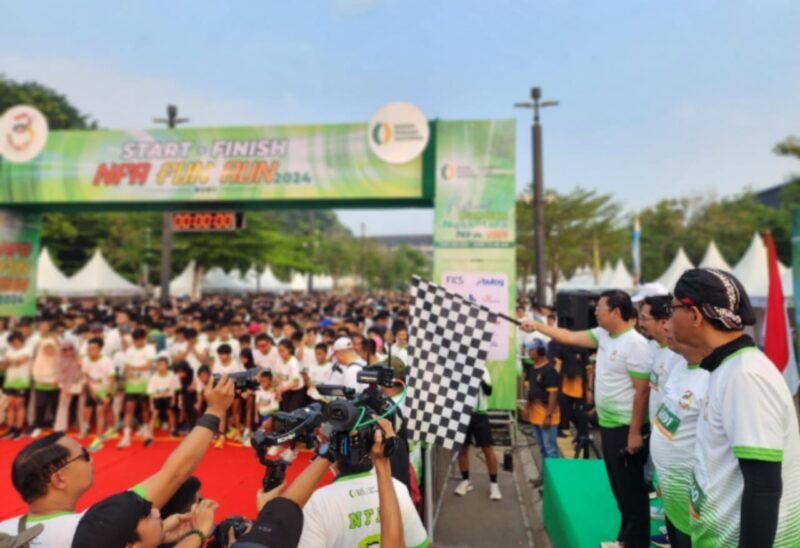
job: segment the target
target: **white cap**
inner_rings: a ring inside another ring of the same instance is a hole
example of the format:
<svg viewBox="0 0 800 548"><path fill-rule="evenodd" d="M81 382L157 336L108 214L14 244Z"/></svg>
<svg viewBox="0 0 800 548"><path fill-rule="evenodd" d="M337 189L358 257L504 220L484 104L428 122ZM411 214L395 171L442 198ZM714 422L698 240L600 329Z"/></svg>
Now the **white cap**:
<svg viewBox="0 0 800 548"><path fill-rule="evenodd" d="M669 294L669 292L663 284L656 282L652 282L641 285L634 294L631 299L634 304L638 303L649 297L660 296L665 296Z"/></svg>
<svg viewBox="0 0 800 548"><path fill-rule="evenodd" d="M351 339L346 337L340 337L334 342L333 347L333 351L348 350L353 349L353 345Z"/></svg>

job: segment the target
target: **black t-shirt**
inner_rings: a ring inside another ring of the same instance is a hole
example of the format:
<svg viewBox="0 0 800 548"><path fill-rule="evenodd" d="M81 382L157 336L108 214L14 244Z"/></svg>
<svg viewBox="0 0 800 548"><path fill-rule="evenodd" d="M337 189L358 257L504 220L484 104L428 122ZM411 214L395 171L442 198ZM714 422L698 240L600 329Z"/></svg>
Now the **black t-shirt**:
<svg viewBox="0 0 800 548"><path fill-rule="evenodd" d="M549 360L544 366L538 367L531 367L528 371L529 392L527 400L531 403L538 401L542 403L547 404L549 396L548 388L559 388L561 383L559 375L552 360Z"/></svg>
<svg viewBox="0 0 800 548"><path fill-rule="evenodd" d="M586 351L567 346L559 345L555 353L554 357L561 361L561 371L564 376L572 378L581 376L583 369L588 362L588 355Z"/></svg>

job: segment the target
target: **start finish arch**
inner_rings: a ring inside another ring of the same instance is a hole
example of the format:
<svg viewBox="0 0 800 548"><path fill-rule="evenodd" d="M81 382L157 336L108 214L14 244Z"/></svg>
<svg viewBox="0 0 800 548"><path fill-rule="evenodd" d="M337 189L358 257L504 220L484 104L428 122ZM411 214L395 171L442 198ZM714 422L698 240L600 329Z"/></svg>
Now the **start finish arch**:
<svg viewBox="0 0 800 548"><path fill-rule="evenodd" d="M432 207L434 211L434 281L496 309L512 311L516 296L515 216L515 124L513 120L428 121L411 105L394 103L380 110L370 123L314 125L47 132L46 121L32 107L14 107L0 118L0 303L0 317L34 314L36 300L35 273L39 248L40 214L48 212L107 211L241 210L279 208L363 208ZM491 403L493 408L514 409L516 397L515 334L507 322L500 322L488 361L496 386Z"/></svg>

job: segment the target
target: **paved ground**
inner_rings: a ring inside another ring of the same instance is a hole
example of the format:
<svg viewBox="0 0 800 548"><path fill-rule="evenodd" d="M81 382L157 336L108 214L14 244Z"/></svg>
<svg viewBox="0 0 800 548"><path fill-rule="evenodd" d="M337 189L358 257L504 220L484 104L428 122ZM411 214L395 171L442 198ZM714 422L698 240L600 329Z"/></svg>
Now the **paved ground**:
<svg viewBox="0 0 800 548"><path fill-rule="evenodd" d="M503 501L492 501L488 498L489 490L489 481L482 455L476 450L472 450L470 468L474 489L464 497L457 496L452 492L460 479L456 464L451 467L445 487L445 493L436 525L433 541L437 548L498 547L522 547L551 548L550 542L543 528L541 517L541 496L531 482L540 478L540 469L537 463L538 451L532 444L530 438L520 434L514 452L514 472L499 471L498 482L503 495ZM498 462L503 463L503 450L497 449Z"/></svg>

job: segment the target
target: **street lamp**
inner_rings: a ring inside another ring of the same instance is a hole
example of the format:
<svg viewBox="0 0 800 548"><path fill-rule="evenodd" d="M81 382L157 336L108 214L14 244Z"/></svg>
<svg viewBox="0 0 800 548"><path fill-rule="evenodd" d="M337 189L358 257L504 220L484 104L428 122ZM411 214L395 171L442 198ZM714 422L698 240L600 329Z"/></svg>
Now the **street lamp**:
<svg viewBox="0 0 800 548"><path fill-rule="evenodd" d="M170 286L172 255L172 235L171 214L166 211L163 216L161 249L160 300L163 304L169 303L170 299ZM174 105L167 105L167 118L159 118L153 119L153 122L159 124L166 124L167 128L171 130L175 129L178 125L189 122L189 118L182 118L178 117L178 108Z"/></svg>
<svg viewBox="0 0 800 548"><path fill-rule="evenodd" d="M559 105L558 101L541 101L541 88L534 86L531 90L532 102L519 102L514 104L514 108L529 108L533 110L532 140L533 186L534 247L536 286L536 299L541 306L545 302L544 226L543 203L544 202L543 181L542 146L542 130L539 119L539 109Z"/></svg>

